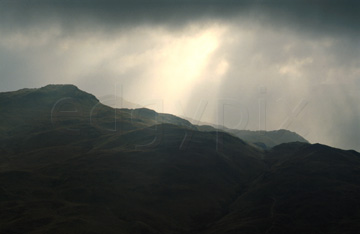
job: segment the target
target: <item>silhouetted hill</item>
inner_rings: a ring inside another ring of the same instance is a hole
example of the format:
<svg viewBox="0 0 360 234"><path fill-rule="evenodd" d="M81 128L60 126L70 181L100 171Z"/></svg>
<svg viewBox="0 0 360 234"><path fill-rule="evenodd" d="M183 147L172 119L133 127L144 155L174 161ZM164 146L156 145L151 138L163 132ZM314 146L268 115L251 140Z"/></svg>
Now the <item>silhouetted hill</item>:
<svg viewBox="0 0 360 234"><path fill-rule="evenodd" d="M0 93L0 110L15 110L18 108L30 110L30 109L37 110L40 108L54 107L59 101L66 99L76 99L76 104L82 104L83 107L87 107L92 106L99 102L96 97L90 94L80 90L74 85L48 85L38 89L22 89L14 92L10 92Z"/></svg>
<svg viewBox="0 0 360 234"><path fill-rule="evenodd" d="M296 133L284 129L272 131L255 131L241 130L229 129L227 131L240 138L245 140L250 143L252 143L264 149L272 148L273 147L284 143L297 142L303 142L308 143L308 141Z"/></svg>
<svg viewBox="0 0 360 234"><path fill-rule="evenodd" d="M91 115L91 109L99 103L95 96L92 95L80 90L75 85L49 85L39 89L24 89L13 92L0 93L0 122L1 136L7 137L16 135L18 132L20 136L27 132L31 132L43 129L49 129L49 126L54 125L58 125L62 122L79 120L83 120Z"/></svg>
<svg viewBox="0 0 360 234"><path fill-rule="evenodd" d="M360 154L353 151L345 151L318 144L313 145L301 143L290 143L277 146L266 154L265 161L269 166L268 170L254 181L252 186L232 204L231 212L214 224L207 233L357 233L360 226L360 203L357 199L360 195Z"/></svg>
<svg viewBox="0 0 360 234"><path fill-rule="evenodd" d="M233 135L242 139L247 142L256 146L262 149L269 149L277 145L285 143L296 142L302 142L309 143L306 139L294 132L289 131L284 129L269 131L258 131L242 130L226 128L227 127L212 124L199 122L196 128L201 131L224 131L233 134ZM195 121L190 119L194 124L198 121Z"/></svg>
<svg viewBox="0 0 360 234"><path fill-rule="evenodd" d="M261 150L228 133L219 131L201 131L188 121L169 114L160 114L148 109L114 109L100 103L94 96L69 85L53 85L38 89L27 89L0 94L1 139L0 144L0 233L121 233L125 234L162 233L288 233L357 233L359 229L360 207L360 154L354 151L345 151L318 144L296 142L278 145L268 150ZM278 138L281 131L265 136ZM295 135L287 136L285 131L285 139L297 139Z"/></svg>
<svg viewBox="0 0 360 234"><path fill-rule="evenodd" d="M0 126L1 132L0 137L7 145L2 147L10 151L14 151L19 152L23 150L28 150L32 147L49 147L59 145L74 144L78 142L83 142L87 139L120 132L122 133L139 128L147 127L161 123L171 123L191 128L195 128L188 121L169 114L159 114L152 110L144 108L136 109L114 109L100 103L96 97L92 95L80 90L75 85L50 85L37 89L24 89L13 92L0 93Z"/></svg>

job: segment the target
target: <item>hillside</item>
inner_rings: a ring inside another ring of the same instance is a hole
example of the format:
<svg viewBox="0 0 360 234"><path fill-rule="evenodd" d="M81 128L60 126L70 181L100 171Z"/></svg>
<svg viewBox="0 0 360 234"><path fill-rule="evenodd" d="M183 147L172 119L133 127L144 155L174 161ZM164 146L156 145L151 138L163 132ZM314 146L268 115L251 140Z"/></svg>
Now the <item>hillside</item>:
<svg viewBox="0 0 360 234"><path fill-rule="evenodd" d="M300 142L309 143L306 139L294 132L284 129L269 131L255 131L234 129L226 128L226 127L208 123L204 123L190 119L188 120L193 123L198 123L198 125L195 125L198 130L203 131L220 131L227 132L245 141L262 149L270 149L275 146L285 143L296 142Z"/></svg>
<svg viewBox="0 0 360 234"><path fill-rule="evenodd" d="M308 141L296 133L288 130L280 129L282 130L270 131L257 131L241 130L229 129L231 130L227 130L227 131L236 136L247 141L247 142L252 143L264 149L268 149L281 144L286 143L297 142L301 142L308 143Z"/></svg>
<svg viewBox="0 0 360 234"><path fill-rule="evenodd" d="M345 151L318 144L295 142L278 145L264 151L229 133L218 131L201 131L187 120L168 114L160 114L148 109L114 109L101 103L93 96L71 85L51 85L38 89L26 89L13 92L0 93L0 218L0 233L121 233L125 234L160 233L229 233L356 233L359 228L360 208L360 154L354 151ZM275 136L281 132L267 134L269 141ZM285 135L287 139L292 139L293 135Z"/></svg>

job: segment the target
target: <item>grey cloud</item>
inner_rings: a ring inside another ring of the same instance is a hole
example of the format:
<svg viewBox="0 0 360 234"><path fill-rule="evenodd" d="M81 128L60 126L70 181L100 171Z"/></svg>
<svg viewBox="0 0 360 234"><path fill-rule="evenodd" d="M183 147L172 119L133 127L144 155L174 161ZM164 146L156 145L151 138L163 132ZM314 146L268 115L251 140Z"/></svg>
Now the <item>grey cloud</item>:
<svg viewBox="0 0 360 234"><path fill-rule="evenodd" d="M147 1L143 0L129 1L92 0L84 1L62 1L46 0L14 1L0 1L0 63L1 91L13 90L26 87L37 87L52 83L74 83L81 88L98 96L114 95L114 84L124 85L124 98L152 94L151 87L141 87L158 79L157 75L145 73L157 69L154 57L163 47L161 35L170 36L170 42L185 35L196 36L194 32L218 24L229 28L225 34L219 37L219 45L211 55L202 79L190 88L187 101L183 101L184 112L192 118L202 100L208 100L208 111L204 115L205 121L216 120L211 111L215 110L218 99L232 100L249 112L248 124L241 127L258 130L259 118L259 97L267 100L267 129L277 129L302 100L308 101L307 106L288 128L303 135L313 142L320 142L343 148L354 148L358 150L360 110L357 106L359 97L360 25L360 10L358 1L299 1L269 1L201 0ZM230 64L220 83L212 82L214 68L223 60ZM237 123L241 114L240 110L230 110L226 117L230 123ZM123 66L123 56L129 61L136 60L129 68L119 73L117 65ZM189 30L189 25L197 25L194 31ZM266 93L261 95L260 88L266 88ZM278 72L283 67L283 75Z"/></svg>
<svg viewBox="0 0 360 234"><path fill-rule="evenodd" d="M97 25L106 28L128 27L137 24L158 24L171 28L183 26L194 21L209 20L217 20L230 21L239 16L243 16L240 21L249 18L254 21L270 27L274 25L281 27L316 32L334 32L342 34L359 34L360 22L360 5L359 1L343 0L318 0L314 1L306 0L284 1L286 0L270 1L260 0L256 1L244 0L237 1L231 0L197 0L193 1L187 0L165 0L149 1L139 0L131 1L127 0L119 1L105 0L63 1L53 0L41 1L37 0L19 1L1 1L1 27L27 27L52 22L60 23L69 30L79 30L78 26L90 25L93 27Z"/></svg>

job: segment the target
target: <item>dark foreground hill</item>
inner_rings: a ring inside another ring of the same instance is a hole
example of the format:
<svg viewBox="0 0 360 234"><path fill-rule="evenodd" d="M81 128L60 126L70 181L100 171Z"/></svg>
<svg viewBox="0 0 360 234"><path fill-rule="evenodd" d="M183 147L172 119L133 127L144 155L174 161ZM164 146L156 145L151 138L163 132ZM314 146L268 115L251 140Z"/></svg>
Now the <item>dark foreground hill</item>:
<svg viewBox="0 0 360 234"><path fill-rule="evenodd" d="M279 145L267 151L262 151L227 133L212 131L200 131L187 121L172 115L160 114L148 109L115 109L102 105L95 97L70 85L60 86L47 86L40 89L19 91L0 94L0 233L199 233L358 233L360 225L360 155L354 151L345 151L318 144L313 145L299 142Z"/></svg>

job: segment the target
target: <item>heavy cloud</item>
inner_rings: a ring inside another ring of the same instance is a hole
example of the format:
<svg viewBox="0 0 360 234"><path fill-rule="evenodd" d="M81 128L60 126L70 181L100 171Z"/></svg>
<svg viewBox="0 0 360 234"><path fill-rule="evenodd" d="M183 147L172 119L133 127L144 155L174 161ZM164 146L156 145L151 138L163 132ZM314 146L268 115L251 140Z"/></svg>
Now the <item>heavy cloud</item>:
<svg viewBox="0 0 360 234"><path fill-rule="evenodd" d="M35 1L0 1L0 47L1 91L14 90L25 87L38 87L51 83L73 83L101 98L111 94L121 95L126 99L166 112L198 118L205 122L223 121L227 126L253 130L286 128L301 134L312 142L319 142L338 147L360 149L359 143L360 137L359 128L360 110L357 104L360 99L360 44L360 6L356 1L204 1L95 1Z"/></svg>

